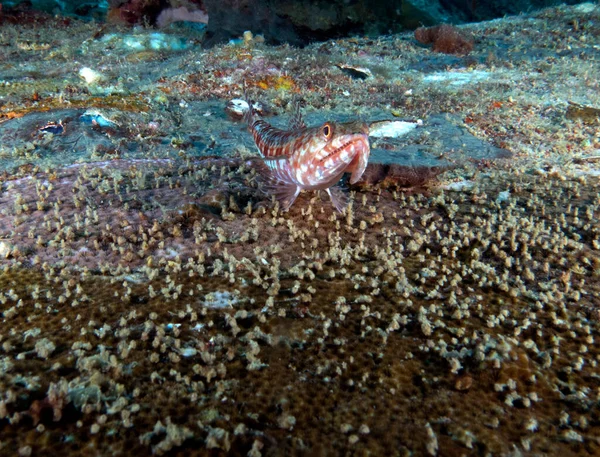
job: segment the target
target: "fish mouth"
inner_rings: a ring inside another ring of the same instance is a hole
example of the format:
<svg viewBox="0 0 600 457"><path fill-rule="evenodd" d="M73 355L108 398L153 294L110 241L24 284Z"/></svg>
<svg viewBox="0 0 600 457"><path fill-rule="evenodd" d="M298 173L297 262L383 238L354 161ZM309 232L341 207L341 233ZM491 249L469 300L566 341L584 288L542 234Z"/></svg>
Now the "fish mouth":
<svg viewBox="0 0 600 457"><path fill-rule="evenodd" d="M340 155L344 151L348 151L352 145L357 145L353 154L348 154L348 159L352 159L356 154L364 149L365 143L368 144L368 140L366 135L361 135L357 138L353 138L345 142L341 145L337 147L329 152L322 158L317 161L322 165L328 159Z"/></svg>

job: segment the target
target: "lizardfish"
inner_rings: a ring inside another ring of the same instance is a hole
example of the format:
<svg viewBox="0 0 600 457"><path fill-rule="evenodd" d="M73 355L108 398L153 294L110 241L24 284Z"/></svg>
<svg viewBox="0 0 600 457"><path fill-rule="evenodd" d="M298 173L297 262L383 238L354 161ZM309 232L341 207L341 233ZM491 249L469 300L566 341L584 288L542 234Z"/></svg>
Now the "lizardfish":
<svg viewBox="0 0 600 457"><path fill-rule="evenodd" d="M244 117L265 164L269 167L273 191L283 211L287 211L302 190L326 190L334 206L341 213L346 206L344 195L341 189L332 187L339 182L345 172L351 172L350 183L354 184L360 179L366 169L370 152L368 137L369 127L365 122L338 123L328 121L319 126L307 127L303 121L297 104L288 130L277 129L257 116L251 102L247 101L249 106Z"/></svg>

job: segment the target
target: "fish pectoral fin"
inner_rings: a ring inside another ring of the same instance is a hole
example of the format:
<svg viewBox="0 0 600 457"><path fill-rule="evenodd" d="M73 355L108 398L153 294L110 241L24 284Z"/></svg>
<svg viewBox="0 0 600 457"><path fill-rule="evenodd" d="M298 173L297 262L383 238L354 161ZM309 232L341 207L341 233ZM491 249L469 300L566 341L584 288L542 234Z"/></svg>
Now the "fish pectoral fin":
<svg viewBox="0 0 600 457"><path fill-rule="evenodd" d="M289 173L288 172L289 168L285 161L288 158L284 156L279 156L275 157L259 157L253 158L255 168L260 175L269 182L270 185L276 184L282 181L288 182Z"/></svg>
<svg viewBox="0 0 600 457"><path fill-rule="evenodd" d="M279 203L281 211L288 211L291 206L294 202L299 194L301 189L297 185L280 181L278 181L271 184L270 189L272 193L275 197Z"/></svg>
<svg viewBox="0 0 600 457"><path fill-rule="evenodd" d="M353 184L360 180L367 166L369 157L369 152L357 154L357 156L353 159L348 168L347 171L351 172L350 183Z"/></svg>
<svg viewBox="0 0 600 457"><path fill-rule="evenodd" d="M338 186L334 186L326 189L331 199L331 202L338 212L343 213L348 203L348 197L344 190Z"/></svg>

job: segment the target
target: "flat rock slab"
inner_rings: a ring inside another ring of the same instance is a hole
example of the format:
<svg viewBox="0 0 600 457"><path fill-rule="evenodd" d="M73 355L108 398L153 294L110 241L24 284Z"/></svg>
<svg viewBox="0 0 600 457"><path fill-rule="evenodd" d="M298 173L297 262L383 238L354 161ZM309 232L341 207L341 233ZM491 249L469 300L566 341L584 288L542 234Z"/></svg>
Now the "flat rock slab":
<svg viewBox="0 0 600 457"><path fill-rule="evenodd" d="M242 150L257 150L243 122L231 119L225 112L223 102L194 102L184 108L178 106L151 113L96 109L69 109L33 112L0 124L0 136L3 140L0 168L9 172L25 165L39 166L40 168L69 166L74 163L90 162L120 158L127 159L163 158L172 157L183 150L188 157L216 156L227 157L239 156ZM371 138L371 163L404 167L426 167L445 168L462 164L469 160L490 160L510 157L510 153L474 136L461 125L461 120L456 116L437 114L424 120L423 125L398 138ZM307 125L317 125L328 120L343 122L356 119L355 115L347 113L311 113L306 116ZM268 121L281 128L286 128L289 115L269 116ZM45 133L42 129L52 123L61 123L63 128L60 134ZM389 114L377 110L367 122L390 119Z"/></svg>
<svg viewBox="0 0 600 457"><path fill-rule="evenodd" d="M508 150L497 147L471 134L467 129L460 125L460 121L457 116L438 114L428 118L422 126L411 131L406 135L399 138L384 138L378 139L372 143L371 163L390 164L405 166L434 167L449 167L461 164L468 160L490 160L508 158L512 155Z"/></svg>

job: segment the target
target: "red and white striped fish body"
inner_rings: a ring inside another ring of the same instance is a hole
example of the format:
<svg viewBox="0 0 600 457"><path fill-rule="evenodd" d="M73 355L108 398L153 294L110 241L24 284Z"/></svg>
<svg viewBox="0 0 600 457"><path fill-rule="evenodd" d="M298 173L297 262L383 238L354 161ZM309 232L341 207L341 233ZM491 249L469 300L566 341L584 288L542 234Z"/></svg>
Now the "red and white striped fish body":
<svg viewBox="0 0 600 457"><path fill-rule="evenodd" d="M338 212L343 212L345 204L341 193L332 189L339 181L345 172L351 172L350 182L354 183L359 180L366 168L370 152L368 137L368 126L363 122L341 123L327 122L317 127L307 128L298 120L299 126L289 131L278 129L262 120L249 121L250 128L257 146L271 172L274 191L283 211L288 210L302 190L326 190Z"/></svg>

